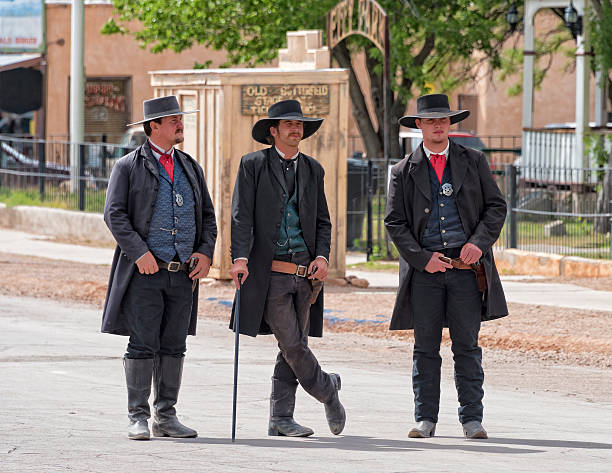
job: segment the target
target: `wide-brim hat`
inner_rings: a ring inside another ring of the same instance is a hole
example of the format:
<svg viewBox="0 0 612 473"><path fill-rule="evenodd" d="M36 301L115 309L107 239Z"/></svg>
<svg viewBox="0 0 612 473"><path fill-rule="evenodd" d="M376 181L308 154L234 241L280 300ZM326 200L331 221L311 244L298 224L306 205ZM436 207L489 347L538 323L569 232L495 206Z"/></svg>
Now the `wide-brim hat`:
<svg viewBox="0 0 612 473"><path fill-rule="evenodd" d="M130 126L143 123L152 120L168 116L181 115L189 114L198 112L200 110L186 111L181 111L180 108L177 97L173 95L145 100L143 103L143 113L144 119L127 125Z"/></svg>
<svg viewBox="0 0 612 473"><path fill-rule="evenodd" d="M417 128L416 123L416 119L432 118L430 119L450 117L451 124L459 122L468 117L470 113L468 110L461 110L451 111L449 105L448 96L444 94L429 94L418 97L417 102L417 114L404 116L399 119L399 124L406 127L413 128Z"/></svg>
<svg viewBox="0 0 612 473"><path fill-rule="evenodd" d="M269 144L267 138L271 135L269 130L275 121L282 120L297 120L303 122L303 135L302 140L312 136L318 130L324 119L303 116L300 103L296 100L284 100L271 105L268 110L268 117L257 121L252 128L252 136L258 143Z"/></svg>

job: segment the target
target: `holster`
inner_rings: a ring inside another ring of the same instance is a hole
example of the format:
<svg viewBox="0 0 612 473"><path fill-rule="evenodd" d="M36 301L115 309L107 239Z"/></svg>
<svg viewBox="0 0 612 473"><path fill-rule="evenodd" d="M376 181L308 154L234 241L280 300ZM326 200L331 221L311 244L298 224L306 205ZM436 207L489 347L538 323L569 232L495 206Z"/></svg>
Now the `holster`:
<svg viewBox="0 0 612 473"><path fill-rule="evenodd" d="M476 276L478 289L481 293L485 293L487 289L487 283L485 271L484 266L480 261L476 263L469 265L463 262L461 259L457 258L452 259L444 256L439 257L440 260L450 264L456 269L468 269L474 271Z"/></svg>
<svg viewBox="0 0 612 473"><path fill-rule="evenodd" d="M315 303L323 287L324 283L323 281L315 279L313 279L309 281L311 281L312 289L312 296L310 302L311 305Z"/></svg>
<svg viewBox="0 0 612 473"><path fill-rule="evenodd" d="M487 281L484 266L482 263L472 265L472 270L475 272L477 281L478 289L481 293L485 293L487 289Z"/></svg>

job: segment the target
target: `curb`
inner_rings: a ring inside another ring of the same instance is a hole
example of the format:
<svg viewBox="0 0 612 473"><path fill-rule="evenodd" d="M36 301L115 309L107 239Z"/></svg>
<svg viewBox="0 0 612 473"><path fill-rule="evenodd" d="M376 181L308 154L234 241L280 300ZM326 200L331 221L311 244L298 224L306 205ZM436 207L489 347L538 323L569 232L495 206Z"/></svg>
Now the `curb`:
<svg viewBox="0 0 612 473"><path fill-rule="evenodd" d="M78 239L115 244L115 240L105 224L102 214L42 207L24 206L7 207L6 204L0 203L0 227L8 228L22 231L59 237L72 237Z"/></svg>
<svg viewBox="0 0 612 473"><path fill-rule="evenodd" d="M531 252L515 249L506 249L504 250L494 250L494 255L497 268L500 274L512 274L535 275L550 277L566 276L592 278L612 276L612 260L600 260L554 254Z"/></svg>

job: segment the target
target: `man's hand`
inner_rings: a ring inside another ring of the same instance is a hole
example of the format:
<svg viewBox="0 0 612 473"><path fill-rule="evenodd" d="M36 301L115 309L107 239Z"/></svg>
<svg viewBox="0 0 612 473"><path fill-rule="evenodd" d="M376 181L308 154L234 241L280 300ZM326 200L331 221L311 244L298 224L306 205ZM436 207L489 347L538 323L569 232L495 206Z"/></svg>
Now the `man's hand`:
<svg viewBox="0 0 612 473"><path fill-rule="evenodd" d="M136 261L137 266L140 274L154 274L160 270L155 259L150 250Z"/></svg>
<svg viewBox="0 0 612 473"><path fill-rule="evenodd" d="M466 243L462 248L460 255L460 259L467 264L474 264L479 260L482 255L482 251L475 245L471 243Z"/></svg>
<svg viewBox="0 0 612 473"><path fill-rule="evenodd" d="M189 260L195 260L196 264L193 270L190 272L189 277L193 280L206 277L210 271L211 260L208 256L197 252L195 252L191 255Z"/></svg>
<svg viewBox="0 0 612 473"><path fill-rule="evenodd" d="M424 270L430 273L440 272L444 272L448 269L452 269L452 265L439 259L439 257L444 256L444 255L438 252L434 252L431 258L425 267Z"/></svg>
<svg viewBox="0 0 612 473"><path fill-rule="evenodd" d="M309 279L315 279L323 281L327 278L328 272L328 265L327 261L323 258L318 257L313 261L310 264L308 268ZM312 268L316 268L316 272L314 269Z"/></svg>
<svg viewBox="0 0 612 473"><path fill-rule="evenodd" d="M233 279L236 287L238 289L240 288L238 278L238 273L243 275L242 279L242 283L244 283L248 277L249 273L247 265L247 261L243 259L238 259L234 261L234 262L229 272Z"/></svg>

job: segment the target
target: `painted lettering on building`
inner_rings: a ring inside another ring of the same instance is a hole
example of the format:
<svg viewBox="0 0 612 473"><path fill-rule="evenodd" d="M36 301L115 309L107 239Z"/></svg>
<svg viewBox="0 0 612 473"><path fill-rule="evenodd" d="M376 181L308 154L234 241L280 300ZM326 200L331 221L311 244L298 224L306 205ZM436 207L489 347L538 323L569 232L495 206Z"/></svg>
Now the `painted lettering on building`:
<svg viewBox="0 0 612 473"><path fill-rule="evenodd" d="M273 104L279 101L293 99L299 101L304 115L325 115L329 114L329 86L324 84L313 84L267 85L243 85L241 89L241 114L246 115L263 116L267 115L268 108Z"/></svg>
<svg viewBox="0 0 612 473"><path fill-rule="evenodd" d="M123 83L105 82L92 82L88 81L86 85L85 102L85 108L100 107L104 107L117 112L125 112L126 108L126 99L122 89Z"/></svg>

